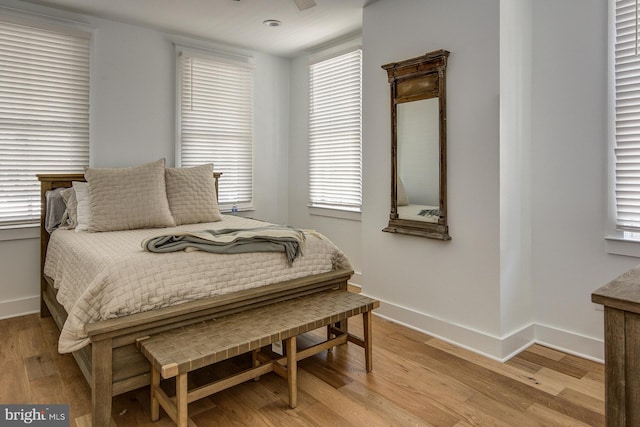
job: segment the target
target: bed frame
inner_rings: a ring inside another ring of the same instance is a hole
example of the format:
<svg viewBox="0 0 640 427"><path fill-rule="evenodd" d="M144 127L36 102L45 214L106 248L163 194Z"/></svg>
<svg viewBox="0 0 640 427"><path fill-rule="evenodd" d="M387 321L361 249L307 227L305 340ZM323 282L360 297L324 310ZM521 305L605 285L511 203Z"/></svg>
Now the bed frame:
<svg viewBox="0 0 640 427"><path fill-rule="evenodd" d="M174 306L103 321L87 324L85 330L92 343L73 354L92 391L92 426L97 427L108 427L111 422L112 397L150 384L150 364L136 348L135 343L137 338L151 335L174 328L301 296L328 289L347 289L347 283L354 271L337 270L278 283L262 287L190 302ZM72 181L85 181L83 174L40 174L42 207L41 228L41 317L53 317L60 330L67 317L66 311L56 299L57 292L52 279L44 275L44 265L50 234L45 230L46 207L45 196L47 191L71 186ZM219 173L214 173L217 193Z"/></svg>

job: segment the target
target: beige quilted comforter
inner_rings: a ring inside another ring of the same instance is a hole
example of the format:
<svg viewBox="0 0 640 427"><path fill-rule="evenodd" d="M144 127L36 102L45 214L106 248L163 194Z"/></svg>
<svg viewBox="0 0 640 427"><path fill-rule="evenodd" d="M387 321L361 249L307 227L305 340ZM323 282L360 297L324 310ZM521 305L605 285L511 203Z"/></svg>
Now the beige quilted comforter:
<svg viewBox="0 0 640 427"><path fill-rule="evenodd" d="M221 222L185 225L173 228L136 230L95 233L77 233L72 230L56 230L51 236L44 270L45 274L53 279L58 292L57 298L69 315L60 336L58 349L62 353L72 352L90 343L84 331L84 324L101 320L110 319L194 300L257 287L339 269L351 269L349 261L335 245L318 233L307 232L302 255L289 267L284 253L215 254L202 252L149 253L143 250L140 244L144 239L175 230L194 230L259 227L266 223L239 217L225 215Z"/></svg>

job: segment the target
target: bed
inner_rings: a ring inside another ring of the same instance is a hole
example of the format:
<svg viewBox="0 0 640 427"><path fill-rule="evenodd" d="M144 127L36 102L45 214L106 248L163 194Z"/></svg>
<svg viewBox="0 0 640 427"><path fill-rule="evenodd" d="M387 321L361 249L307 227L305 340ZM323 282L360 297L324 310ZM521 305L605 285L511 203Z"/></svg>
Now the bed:
<svg viewBox="0 0 640 427"><path fill-rule="evenodd" d="M61 346L62 351L71 351L92 390L92 420L94 426L108 426L111 418L111 397L150 384L150 373L148 361L135 349L135 339L181 326L324 290L340 288L346 291L347 282L353 273L348 262L333 263L330 270L314 268L289 275L276 275L276 279L246 286L232 285L228 293L210 295L206 294L175 301L176 305L160 303L131 314L112 313L89 316L79 323L75 321L71 332L72 342ZM58 300L63 299L55 279L44 272L50 242L58 263L64 263L64 240L71 241L78 239L73 231L54 231L51 236L44 225L47 214L46 193L57 188L71 187L73 181L86 181L83 174L45 174L37 176L41 183L42 214L41 221L41 317L52 316L61 331L69 332L65 325L70 314ZM156 231L150 230L133 232L136 239ZM212 254L192 253L197 257L205 257ZM49 266L47 272L57 274L56 269ZM104 236L111 232L101 233L85 233ZM220 174L215 174L216 189ZM74 319L79 315L69 310Z"/></svg>

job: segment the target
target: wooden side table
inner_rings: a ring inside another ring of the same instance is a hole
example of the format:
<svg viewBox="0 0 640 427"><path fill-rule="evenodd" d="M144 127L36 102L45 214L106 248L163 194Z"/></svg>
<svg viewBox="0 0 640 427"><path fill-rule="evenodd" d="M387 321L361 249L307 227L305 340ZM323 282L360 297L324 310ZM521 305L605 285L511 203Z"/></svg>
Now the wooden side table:
<svg viewBox="0 0 640 427"><path fill-rule="evenodd" d="M605 339L605 418L607 427L622 426L640 426L640 266L630 270L597 290L592 295L592 302L604 305Z"/></svg>

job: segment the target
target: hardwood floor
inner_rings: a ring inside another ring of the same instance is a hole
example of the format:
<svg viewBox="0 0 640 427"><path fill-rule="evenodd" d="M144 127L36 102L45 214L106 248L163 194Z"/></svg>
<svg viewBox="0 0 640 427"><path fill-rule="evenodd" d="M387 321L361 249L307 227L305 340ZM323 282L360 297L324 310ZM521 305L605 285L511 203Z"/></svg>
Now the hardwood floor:
<svg viewBox="0 0 640 427"><path fill-rule="evenodd" d="M339 347L301 362L298 374L298 407L288 409L286 380L271 374L193 403L189 407L190 415L198 426L433 426L604 426L604 365L535 345L503 364L374 316L373 328L374 344L373 373L365 374L363 349L352 345ZM70 404L71 426L90 426L90 390L72 356L57 354L57 330L52 320L32 315L0 321L0 403ZM118 426L173 426L165 413L157 423L150 422L148 387L114 397L112 416ZM200 372L190 380L196 385L248 361L242 359ZM351 330L361 334L360 317L350 320Z"/></svg>

